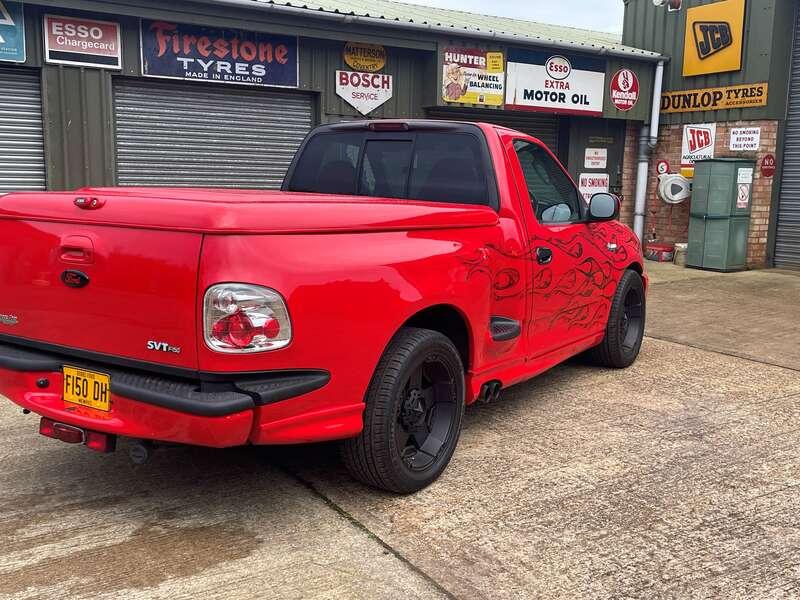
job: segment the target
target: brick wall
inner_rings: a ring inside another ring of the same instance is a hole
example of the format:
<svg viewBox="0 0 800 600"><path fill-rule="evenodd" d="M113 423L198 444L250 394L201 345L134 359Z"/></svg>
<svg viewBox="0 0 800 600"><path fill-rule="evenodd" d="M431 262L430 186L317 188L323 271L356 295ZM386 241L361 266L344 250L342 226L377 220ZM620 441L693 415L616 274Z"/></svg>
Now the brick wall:
<svg viewBox="0 0 800 600"><path fill-rule="evenodd" d="M620 221L631 228L633 225L635 202L635 190L637 166L638 146L639 134L641 123L636 121L627 121L625 136L622 173L621 207L620 212Z"/></svg>
<svg viewBox="0 0 800 600"><path fill-rule="evenodd" d="M715 158L725 157L750 158L756 161L751 197L752 212L748 243L748 265L752 267L766 267L767 235L772 192L773 178L763 178L760 173L760 162L765 154L775 154L778 122L774 121L738 121L717 123L715 150ZM670 165L670 172L679 172L683 125L661 125L659 133L659 142L651 157L648 179L645 239L670 243L687 241L690 204L689 200L677 205L669 205L657 196L658 175L655 168L658 160L666 159ZM762 127L759 152L734 152L729 149L730 129L737 127ZM626 139L626 159L629 152Z"/></svg>

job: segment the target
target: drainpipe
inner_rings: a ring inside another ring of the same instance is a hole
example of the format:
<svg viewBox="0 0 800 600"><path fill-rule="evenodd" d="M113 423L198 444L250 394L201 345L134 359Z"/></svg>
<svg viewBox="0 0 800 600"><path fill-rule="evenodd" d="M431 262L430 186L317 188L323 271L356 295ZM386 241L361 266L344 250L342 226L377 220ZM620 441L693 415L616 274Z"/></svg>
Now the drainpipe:
<svg viewBox="0 0 800 600"><path fill-rule="evenodd" d="M645 218L649 161L650 155L657 144L660 113L660 102L663 78L664 61L660 60L656 66L653 89L653 96L651 110L650 125L643 125L640 131L634 214L634 231L640 241L644 241Z"/></svg>

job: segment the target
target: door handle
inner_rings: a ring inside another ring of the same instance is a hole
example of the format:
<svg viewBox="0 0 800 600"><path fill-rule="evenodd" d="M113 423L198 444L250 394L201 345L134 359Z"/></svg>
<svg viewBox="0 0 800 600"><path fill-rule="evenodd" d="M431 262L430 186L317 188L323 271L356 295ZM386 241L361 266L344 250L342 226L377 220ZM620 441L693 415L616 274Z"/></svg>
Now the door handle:
<svg viewBox="0 0 800 600"><path fill-rule="evenodd" d="M94 261L94 247L91 239L84 236L71 235L63 238L59 250L59 257L62 262L69 264L92 264Z"/></svg>
<svg viewBox="0 0 800 600"><path fill-rule="evenodd" d="M538 264L543 265L549 264L552 260L553 256L553 253L551 249L546 247L537 247L535 253Z"/></svg>

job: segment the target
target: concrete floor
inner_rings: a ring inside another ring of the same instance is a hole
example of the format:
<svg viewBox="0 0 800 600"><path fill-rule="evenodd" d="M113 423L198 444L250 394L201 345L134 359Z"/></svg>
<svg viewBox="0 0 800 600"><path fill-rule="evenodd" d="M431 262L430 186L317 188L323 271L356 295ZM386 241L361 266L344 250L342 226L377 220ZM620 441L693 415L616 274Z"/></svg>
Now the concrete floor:
<svg viewBox="0 0 800 600"><path fill-rule="evenodd" d="M439 482L413 497L394 497L363 488L349 480L336 459L334 446L219 451L185 448L164 449L145 467L131 466L123 451L106 457L37 436L34 416L24 416L9 403L0 403L0 598L267 598L642 598L665 597L787 598L800 597L800 433L799 276L772 271L720 275L648 264L652 277L648 333L640 360L627 371L607 371L572 362L506 392L499 402L468 409L465 430L451 466Z"/></svg>

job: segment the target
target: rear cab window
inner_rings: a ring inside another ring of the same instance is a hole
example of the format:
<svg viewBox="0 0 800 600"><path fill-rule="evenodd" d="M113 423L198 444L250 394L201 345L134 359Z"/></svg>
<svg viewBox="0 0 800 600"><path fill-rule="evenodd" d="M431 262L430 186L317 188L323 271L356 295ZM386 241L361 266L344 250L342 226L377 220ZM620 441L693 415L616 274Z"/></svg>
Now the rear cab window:
<svg viewBox="0 0 800 600"><path fill-rule="evenodd" d="M491 206L498 209L498 195L491 160L482 134L476 127L474 133L462 127L458 130L430 131L371 131L366 129L354 131L324 131L312 135L303 146L287 176L283 189L287 191L351 195Z"/></svg>

